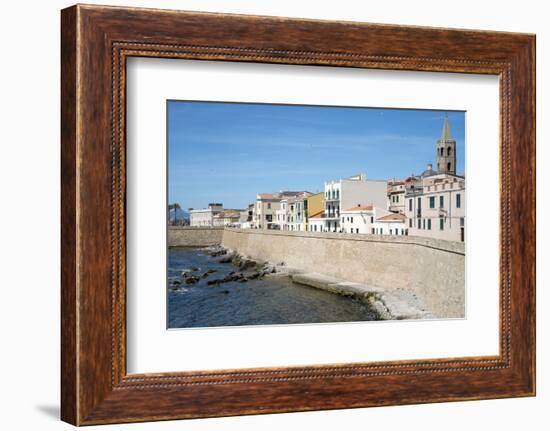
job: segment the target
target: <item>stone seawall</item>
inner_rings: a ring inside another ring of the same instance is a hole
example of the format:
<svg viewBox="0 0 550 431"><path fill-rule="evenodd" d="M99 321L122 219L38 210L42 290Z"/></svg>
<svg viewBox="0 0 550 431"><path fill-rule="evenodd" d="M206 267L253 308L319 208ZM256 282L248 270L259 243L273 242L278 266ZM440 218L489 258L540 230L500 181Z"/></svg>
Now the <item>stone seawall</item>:
<svg viewBox="0 0 550 431"><path fill-rule="evenodd" d="M224 228L193 227L169 226L168 229L168 247L174 247L181 246L194 247L218 245L221 244Z"/></svg>
<svg viewBox="0 0 550 431"><path fill-rule="evenodd" d="M245 230L226 228L223 232L222 245L246 256L276 263L283 262L288 266L303 271L327 275L352 282L361 283L385 290L406 289L415 294L418 298L429 310L434 317L451 318L460 318L465 316L465 252L463 243L408 236L402 237L329 233L287 232L260 230Z"/></svg>

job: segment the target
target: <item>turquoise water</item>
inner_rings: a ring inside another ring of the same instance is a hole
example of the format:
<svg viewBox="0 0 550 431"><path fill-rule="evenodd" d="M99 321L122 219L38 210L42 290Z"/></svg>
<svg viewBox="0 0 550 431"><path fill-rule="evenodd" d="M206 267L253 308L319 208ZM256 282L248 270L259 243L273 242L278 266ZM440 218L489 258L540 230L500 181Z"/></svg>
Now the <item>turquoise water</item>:
<svg viewBox="0 0 550 431"><path fill-rule="evenodd" d="M239 271L234 265L218 263L220 257L210 257L204 249L188 248L170 248L168 252L168 328L187 328L256 325L366 321L376 320L376 315L364 304L358 301L306 286L294 283L287 277L268 277L261 280L251 280L245 283L231 282L211 286L207 285L208 280L221 278L233 271ZM202 275L208 270L216 271L193 285L186 285L181 275L182 271L197 268L192 274ZM183 282L179 285L174 285L175 280Z"/></svg>

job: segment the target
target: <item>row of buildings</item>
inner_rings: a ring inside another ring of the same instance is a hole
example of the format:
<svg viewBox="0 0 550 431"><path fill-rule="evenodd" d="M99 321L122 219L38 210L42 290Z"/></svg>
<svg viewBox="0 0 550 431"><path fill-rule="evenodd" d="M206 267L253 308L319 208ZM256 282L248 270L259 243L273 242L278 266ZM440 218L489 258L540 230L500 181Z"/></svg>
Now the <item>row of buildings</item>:
<svg viewBox="0 0 550 431"><path fill-rule="evenodd" d="M456 174L456 142L452 137L448 120L445 118L442 133L436 144L436 171L431 163L423 173L400 180L372 180L362 174L343 179L324 182L324 192L314 193L307 191L284 191L257 194L255 202L244 209L224 209L221 203L213 203L204 209L190 209L190 226L233 226L256 229L271 229L289 231L327 232L384 235L413 235L457 241L464 241L465 219L465 177Z"/></svg>
<svg viewBox="0 0 550 431"><path fill-rule="evenodd" d="M189 208L190 226L199 227L220 227L233 225L237 225L243 221L242 216L243 210L237 209L224 209L222 203L210 203L207 208L199 209Z"/></svg>

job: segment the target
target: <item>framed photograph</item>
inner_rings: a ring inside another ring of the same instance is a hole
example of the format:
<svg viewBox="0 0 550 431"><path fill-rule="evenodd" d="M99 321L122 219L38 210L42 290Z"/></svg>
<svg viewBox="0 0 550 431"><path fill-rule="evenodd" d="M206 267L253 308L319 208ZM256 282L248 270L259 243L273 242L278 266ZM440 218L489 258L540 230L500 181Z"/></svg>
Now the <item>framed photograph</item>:
<svg viewBox="0 0 550 431"><path fill-rule="evenodd" d="M535 395L535 35L81 5L62 10L62 398L61 419L76 425L83 425L528 396Z"/></svg>

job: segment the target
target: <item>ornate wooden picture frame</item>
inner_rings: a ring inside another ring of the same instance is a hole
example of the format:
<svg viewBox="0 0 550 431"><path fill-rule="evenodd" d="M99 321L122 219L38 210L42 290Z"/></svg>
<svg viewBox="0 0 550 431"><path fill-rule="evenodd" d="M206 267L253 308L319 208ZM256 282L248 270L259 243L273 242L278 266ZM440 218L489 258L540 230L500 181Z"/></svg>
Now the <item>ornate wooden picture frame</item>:
<svg viewBox="0 0 550 431"><path fill-rule="evenodd" d="M391 405L535 395L535 35L339 22L77 5L63 10L61 31L62 69L62 221L62 383L61 414L63 421L80 425ZM146 374L126 374L126 235L125 231L126 165L126 60L131 56L306 65L324 65L357 68L490 74L500 77L501 214L500 219L500 355L494 356L274 368Z"/></svg>

